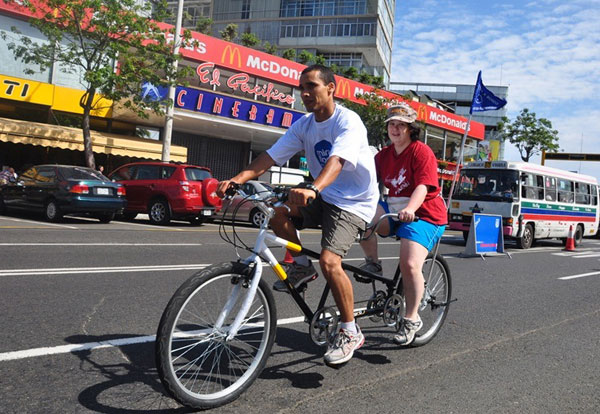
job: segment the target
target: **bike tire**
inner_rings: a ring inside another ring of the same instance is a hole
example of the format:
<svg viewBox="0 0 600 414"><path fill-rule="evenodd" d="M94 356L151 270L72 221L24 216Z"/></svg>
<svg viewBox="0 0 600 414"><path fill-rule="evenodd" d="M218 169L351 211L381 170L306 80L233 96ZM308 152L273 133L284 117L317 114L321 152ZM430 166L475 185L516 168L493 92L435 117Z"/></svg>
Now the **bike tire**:
<svg viewBox="0 0 600 414"><path fill-rule="evenodd" d="M236 399L249 387L262 371L269 356L275 338L277 321L275 303L270 288L264 280L260 280L253 303L236 337L229 341L225 340L230 325L235 318L245 297L243 281L238 277L250 274L250 267L234 261L211 266L195 274L180 286L169 302L162 315L157 332L155 348L156 365L161 382L170 396L185 406L198 409L214 408L228 403ZM221 329L215 330L214 324L235 286L240 286L243 290ZM231 282L238 279L238 285Z"/></svg>
<svg viewBox="0 0 600 414"><path fill-rule="evenodd" d="M426 281L427 288L419 308L419 314L423 323L423 328L417 333L411 346L416 347L424 345L430 342L437 334L443 325L449 310L449 303L451 299L452 284L449 267L445 259L439 254L435 257L434 268L430 278L429 275L429 269L433 258L433 254L429 254L424 263L423 268L423 275Z"/></svg>

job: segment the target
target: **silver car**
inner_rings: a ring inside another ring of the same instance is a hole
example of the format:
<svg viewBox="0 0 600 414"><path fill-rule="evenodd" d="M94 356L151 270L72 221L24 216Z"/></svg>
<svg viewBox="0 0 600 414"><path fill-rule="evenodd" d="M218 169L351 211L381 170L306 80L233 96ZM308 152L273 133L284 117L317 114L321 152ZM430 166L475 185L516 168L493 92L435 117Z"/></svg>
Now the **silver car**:
<svg viewBox="0 0 600 414"><path fill-rule="evenodd" d="M223 205L218 217L227 220L233 220L235 214L235 221L249 221L254 227L260 227L260 225L265 218L264 213L257 209L253 203L249 201L241 202L244 200L242 196L236 194L232 199L223 201ZM251 180L241 186L242 191L248 195L253 195L262 192L268 192L272 191L272 187L269 183Z"/></svg>

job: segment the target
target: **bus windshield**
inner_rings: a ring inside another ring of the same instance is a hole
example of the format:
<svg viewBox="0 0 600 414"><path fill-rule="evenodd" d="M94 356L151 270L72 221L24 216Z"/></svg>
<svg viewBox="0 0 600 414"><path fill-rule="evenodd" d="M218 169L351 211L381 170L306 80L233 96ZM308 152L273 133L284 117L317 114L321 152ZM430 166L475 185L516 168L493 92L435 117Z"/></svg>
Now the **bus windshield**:
<svg viewBox="0 0 600 414"><path fill-rule="evenodd" d="M490 201L511 202L518 197L518 183L519 173L515 170L489 169L463 169L454 192L453 198L459 200L475 200Z"/></svg>

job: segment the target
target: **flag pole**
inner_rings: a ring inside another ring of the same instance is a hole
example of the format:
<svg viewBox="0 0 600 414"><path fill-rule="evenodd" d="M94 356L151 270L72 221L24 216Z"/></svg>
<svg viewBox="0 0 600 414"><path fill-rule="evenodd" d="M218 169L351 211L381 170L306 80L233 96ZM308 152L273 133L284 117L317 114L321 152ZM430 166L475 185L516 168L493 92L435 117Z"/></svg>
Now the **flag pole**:
<svg viewBox="0 0 600 414"><path fill-rule="evenodd" d="M459 156L457 161L455 170L452 181L449 195L447 208L449 213L451 207L452 197L455 186L459 173L459 168L462 164L465 144L469 129L470 129L470 123L472 119L472 112L469 115L468 121L466 125L465 131L462 138L459 152Z"/></svg>

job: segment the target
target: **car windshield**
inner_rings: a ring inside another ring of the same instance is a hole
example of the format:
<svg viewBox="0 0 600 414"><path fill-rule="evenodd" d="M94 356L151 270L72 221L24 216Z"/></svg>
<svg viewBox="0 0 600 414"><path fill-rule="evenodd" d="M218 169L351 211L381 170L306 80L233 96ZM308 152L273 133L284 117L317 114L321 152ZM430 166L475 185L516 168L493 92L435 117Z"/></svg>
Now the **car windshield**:
<svg viewBox="0 0 600 414"><path fill-rule="evenodd" d="M490 169L466 169L461 171L460 177L453 195L453 199L472 200L495 201L502 201L511 202L518 197L518 171L512 170Z"/></svg>
<svg viewBox="0 0 600 414"><path fill-rule="evenodd" d="M187 167L186 169L185 167L185 174L187 179L191 181L201 181L205 179L213 177L209 171L204 169L191 167Z"/></svg>
<svg viewBox="0 0 600 414"><path fill-rule="evenodd" d="M69 168L65 167L59 167L59 171L61 176L66 180L88 180L107 181L109 180L98 171L89 168L83 167L73 167Z"/></svg>

